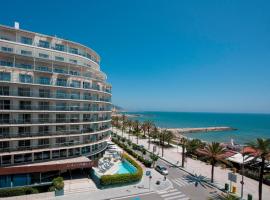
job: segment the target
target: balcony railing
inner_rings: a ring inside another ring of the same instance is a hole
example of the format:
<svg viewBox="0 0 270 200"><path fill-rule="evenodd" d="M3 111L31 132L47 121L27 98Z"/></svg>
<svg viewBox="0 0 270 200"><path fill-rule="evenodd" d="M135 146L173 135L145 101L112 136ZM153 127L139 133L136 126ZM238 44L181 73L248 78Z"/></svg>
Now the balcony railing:
<svg viewBox="0 0 270 200"><path fill-rule="evenodd" d="M47 98L66 99L72 99L85 100L100 101L107 102L111 102L111 99L109 98L99 97L84 95L79 95L75 93L74 94L70 93L71 94L66 93L54 92L40 92L26 91L22 91L18 90L18 91L13 90L9 90L2 93L0 93L0 96L19 96L28 97Z"/></svg>
<svg viewBox="0 0 270 200"><path fill-rule="evenodd" d="M100 142L102 142L107 139L108 139L109 136L105 135L107 136L102 137L97 140L84 140L83 142L75 141L69 141L62 143L49 144L41 145L22 146L14 147L10 147L0 148L0 151L1 153L6 152L26 151L32 151L38 149L45 149L58 148L65 147L76 146L88 144Z"/></svg>
<svg viewBox="0 0 270 200"><path fill-rule="evenodd" d="M107 126L103 126L103 127L91 129L73 130L67 130L55 131L37 132L27 132L14 134L13 132L12 134L9 132L1 133L0 136L1 139L6 138L21 138L38 137L57 136L61 136L61 135L65 136L70 135L78 135L92 133L105 131L109 131L111 127Z"/></svg>

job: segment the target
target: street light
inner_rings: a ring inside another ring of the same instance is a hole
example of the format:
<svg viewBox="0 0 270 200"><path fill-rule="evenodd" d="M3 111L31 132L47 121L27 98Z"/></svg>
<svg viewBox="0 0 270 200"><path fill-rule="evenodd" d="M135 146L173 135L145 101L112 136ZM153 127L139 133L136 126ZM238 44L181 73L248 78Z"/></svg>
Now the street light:
<svg viewBox="0 0 270 200"><path fill-rule="evenodd" d="M241 168L242 174L242 179L240 183L241 185L241 200L243 200L243 196L244 186L244 159L245 161L244 156L244 145L242 148L242 154L243 160Z"/></svg>

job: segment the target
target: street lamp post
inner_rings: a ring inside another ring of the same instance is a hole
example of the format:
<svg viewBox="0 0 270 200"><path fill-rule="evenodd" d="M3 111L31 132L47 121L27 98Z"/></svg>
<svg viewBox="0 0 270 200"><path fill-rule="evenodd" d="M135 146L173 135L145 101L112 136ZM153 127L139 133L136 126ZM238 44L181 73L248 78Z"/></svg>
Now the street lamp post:
<svg viewBox="0 0 270 200"><path fill-rule="evenodd" d="M240 183L241 183L241 200L243 200L243 196L244 186L244 159L245 161L244 156L244 145L242 149L242 154L243 160L241 168L242 174L242 179Z"/></svg>

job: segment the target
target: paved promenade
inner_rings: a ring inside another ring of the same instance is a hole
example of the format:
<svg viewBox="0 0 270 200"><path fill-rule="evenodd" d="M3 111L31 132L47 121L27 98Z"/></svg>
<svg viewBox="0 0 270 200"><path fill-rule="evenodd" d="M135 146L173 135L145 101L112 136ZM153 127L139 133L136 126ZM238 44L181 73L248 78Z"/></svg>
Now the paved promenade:
<svg viewBox="0 0 270 200"><path fill-rule="evenodd" d="M190 158L186 159L185 167L184 169L190 173L199 175L200 174L209 178L211 177L211 165L207 165L207 164L198 160L194 160ZM182 148L178 146L178 148L174 145L173 147L168 149L164 149L164 159L174 164L178 163L180 167L182 155L181 157ZM247 199L247 194L252 194L254 200L258 199L258 182L254 180L247 177L244 177L244 198ZM228 172L232 172L228 169L222 169L219 167L215 167L215 172L214 177L216 184L223 188L224 188L225 183L229 183L228 178ZM263 187L263 199L267 200L270 196L270 186L268 186L264 184ZM241 185L240 183L241 179L241 175L237 173L237 182L238 183L234 184L237 188L237 193L240 197L241 189ZM139 145L144 145L145 148L148 149L148 139L139 139ZM136 138L135 136L131 136L131 138L132 142L136 143ZM121 137L122 133L120 130L119 130L117 130L117 132ZM150 146L149 150L153 150L153 144L150 144ZM161 155L161 149L157 148L157 152L158 150L160 157ZM124 137L128 138L128 134L124 133ZM114 127L114 131L115 133L115 129Z"/></svg>

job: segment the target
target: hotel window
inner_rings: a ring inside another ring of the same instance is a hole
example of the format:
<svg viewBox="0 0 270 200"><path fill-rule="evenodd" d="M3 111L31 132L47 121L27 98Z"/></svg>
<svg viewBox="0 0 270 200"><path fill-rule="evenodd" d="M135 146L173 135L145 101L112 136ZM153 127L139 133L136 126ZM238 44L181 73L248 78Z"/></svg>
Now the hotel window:
<svg viewBox="0 0 270 200"><path fill-rule="evenodd" d="M18 119L19 123L31 123L31 114L19 114L19 118Z"/></svg>
<svg viewBox="0 0 270 200"><path fill-rule="evenodd" d="M22 36L21 39L21 43L25 44L32 45L32 38L30 38Z"/></svg>
<svg viewBox="0 0 270 200"><path fill-rule="evenodd" d="M75 111L73 110L79 111L80 109L80 103L72 103L70 106L70 110Z"/></svg>
<svg viewBox="0 0 270 200"><path fill-rule="evenodd" d="M55 44L55 50L61 51L65 51L65 46L61 44Z"/></svg>
<svg viewBox="0 0 270 200"><path fill-rule="evenodd" d="M90 83L88 82L83 82L83 88L90 89Z"/></svg>
<svg viewBox="0 0 270 200"><path fill-rule="evenodd" d="M39 114L38 117L40 123L48 123L50 120L50 115L48 114Z"/></svg>
<svg viewBox="0 0 270 200"><path fill-rule="evenodd" d="M58 61L64 61L64 57L55 56L55 60Z"/></svg>
<svg viewBox="0 0 270 200"><path fill-rule="evenodd" d="M73 92L70 94L70 98L73 99L80 99L80 92Z"/></svg>
<svg viewBox="0 0 270 200"><path fill-rule="evenodd" d="M66 138L64 137L59 137L61 138L56 138L56 143L59 144L64 144L66 142Z"/></svg>
<svg viewBox="0 0 270 200"><path fill-rule="evenodd" d="M39 53L39 57L42 58L47 58L45 59L49 58L49 55L47 54Z"/></svg>
<svg viewBox="0 0 270 200"><path fill-rule="evenodd" d="M49 133L49 126L39 126L39 133L42 135Z"/></svg>
<svg viewBox="0 0 270 200"><path fill-rule="evenodd" d="M48 146L49 144L49 139L48 138L46 139L39 139L38 142L38 146Z"/></svg>
<svg viewBox="0 0 270 200"><path fill-rule="evenodd" d="M85 93L84 94L84 100L91 100L91 94L87 92Z"/></svg>
<svg viewBox="0 0 270 200"><path fill-rule="evenodd" d="M54 68L54 72L56 73L67 74L69 73L65 70L60 68Z"/></svg>
<svg viewBox="0 0 270 200"><path fill-rule="evenodd" d="M36 152L38 153L34 153L34 161L37 161L42 160L42 152Z"/></svg>
<svg viewBox="0 0 270 200"><path fill-rule="evenodd" d="M20 101L19 104L21 110L31 110L31 101Z"/></svg>
<svg viewBox="0 0 270 200"><path fill-rule="evenodd" d="M78 54L78 49L70 47L69 50L69 52L74 54Z"/></svg>
<svg viewBox="0 0 270 200"><path fill-rule="evenodd" d="M11 79L11 73L9 72L0 72L0 80L5 81L10 81Z"/></svg>
<svg viewBox="0 0 270 200"><path fill-rule="evenodd" d="M19 63L15 65L17 66L15 67L26 69L32 69L32 65L31 64Z"/></svg>
<svg viewBox="0 0 270 200"><path fill-rule="evenodd" d="M65 125L59 125L61 126L56 126L56 132L63 133L67 132L65 131L67 130Z"/></svg>
<svg viewBox="0 0 270 200"><path fill-rule="evenodd" d="M52 151L52 158L59 158L60 154L59 150L56 150Z"/></svg>
<svg viewBox="0 0 270 200"><path fill-rule="evenodd" d="M20 82L25 83L32 83L33 81L33 79L31 75L24 74L20 74L19 77Z"/></svg>
<svg viewBox="0 0 270 200"><path fill-rule="evenodd" d="M18 141L18 146L21 147L30 147L30 140L22 140Z"/></svg>
<svg viewBox="0 0 270 200"><path fill-rule="evenodd" d="M49 48L49 42L48 41L40 40L39 39L39 43L38 46L41 47L45 48Z"/></svg>
<svg viewBox="0 0 270 200"><path fill-rule="evenodd" d="M26 136L30 136L31 132L31 127L18 127L18 132L19 136L25 137Z"/></svg>
<svg viewBox="0 0 270 200"><path fill-rule="evenodd" d="M72 80L71 85L70 83L70 87L80 88L81 86L81 82L79 81Z"/></svg>
<svg viewBox="0 0 270 200"><path fill-rule="evenodd" d="M9 127L1 127L0 130L0 137L7 137L9 134Z"/></svg>
<svg viewBox="0 0 270 200"><path fill-rule="evenodd" d="M67 97L67 93L63 90L57 90L56 93L56 98L66 98Z"/></svg>
<svg viewBox="0 0 270 200"><path fill-rule="evenodd" d="M43 160L50 159L50 152L49 151L45 151L44 153L43 151Z"/></svg>
<svg viewBox="0 0 270 200"><path fill-rule="evenodd" d="M45 102L41 101L42 102L38 102L39 108L39 110L50 110L49 102Z"/></svg>
<svg viewBox="0 0 270 200"><path fill-rule="evenodd" d="M39 77L38 82L39 84L50 85L50 80L52 80L48 77Z"/></svg>
<svg viewBox="0 0 270 200"><path fill-rule="evenodd" d="M73 71L71 70L70 69L69 74L77 76L79 76L81 74L77 71Z"/></svg>
<svg viewBox="0 0 270 200"><path fill-rule="evenodd" d="M0 86L0 95L10 96L9 95L9 86Z"/></svg>
<svg viewBox="0 0 270 200"><path fill-rule="evenodd" d="M67 110L67 106L66 103L62 102L57 102L56 105L56 110L64 111Z"/></svg>
<svg viewBox="0 0 270 200"><path fill-rule="evenodd" d="M28 96L29 97L31 93L31 92L30 88L18 88L18 95L21 96Z"/></svg>
<svg viewBox="0 0 270 200"><path fill-rule="evenodd" d="M56 114L56 122L58 123L62 123L66 122L66 115L64 114Z"/></svg>
<svg viewBox="0 0 270 200"><path fill-rule="evenodd" d="M5 47L1 47L1 50L7 52L13 52L13 48Z"/></svg>
<svg viewBox="0 0 270 200"><path fill-rule="evenodd" d="M39 97L50 98L50 90L48 89L39 89Z"/></svg>
<svg viewBox="0 0 270 200"><path fill-rule="evenodd" d="M1 66L4 66L13 67L13 62L1 60L0 63Z"/></svg>
<svg viewBox="0 0 270 200"><path fill-rule="evenodd" d="M31 51L21 50L21 54L23 55L30 56L32 55L32 52Z"/></svg>
<svg viewBox="0 0 270 200"><path fill-rule="evenodd" d="M9 114L0 114L0 124L9 123Z"/></svg>
<svg viewBox="0 0 270 200"><path fill-rule="evenodd" d="M56 82L56 85L59 86L67 86L67 80L62 78L58 78Z"/></svg>
<svg viewBox="0 0 270 200"><path fill-rule="evenodd" d="M77 64L77 60L73 59L69 59L70 63Z"/></svg>
<svg viewBox="0 0 270 200"><path fill-rule="evenodd" d="M80 115L78 114L71 114L70 117L70 122L79 122Z"/></svg>
<svg viewBox="0 0 270 200"><path fill-rule="evenodd" d="M10 110L10 100L0 100L0 110Z"/></svg>
<svg viewBox="0 0 270 200"><path fill-rule="evenodd" d="M9 155L5 156L2 156L2 165L6 165L11 164L11 156Z"/></svg>
<svg viewBox="0 0 270 200"><path fill-rule="evenodd" d="M7 141L2 141L4 142L0 142L0 148L1 150L9 148L9 142Z"/></svg>
<svg viewBox="0 0 270 200"><path fill-rule="evenodd" d="M45 66L36 66L35 69L36 70L40 71L51 72L51 69L49 67Z"/></svg>
<svg viewBox="0 0 270 200"><path fill-rule="evenodd" d="M86 56L87 58L91 59L91 55L87 53Z"/></svg>
<svg viewBox="0 0 270 200"><path fill-rule="evenodd" d="M70 131L72 131L76 132L80 131L80 126L78 125L71 125L70 127Z"/></svg>

